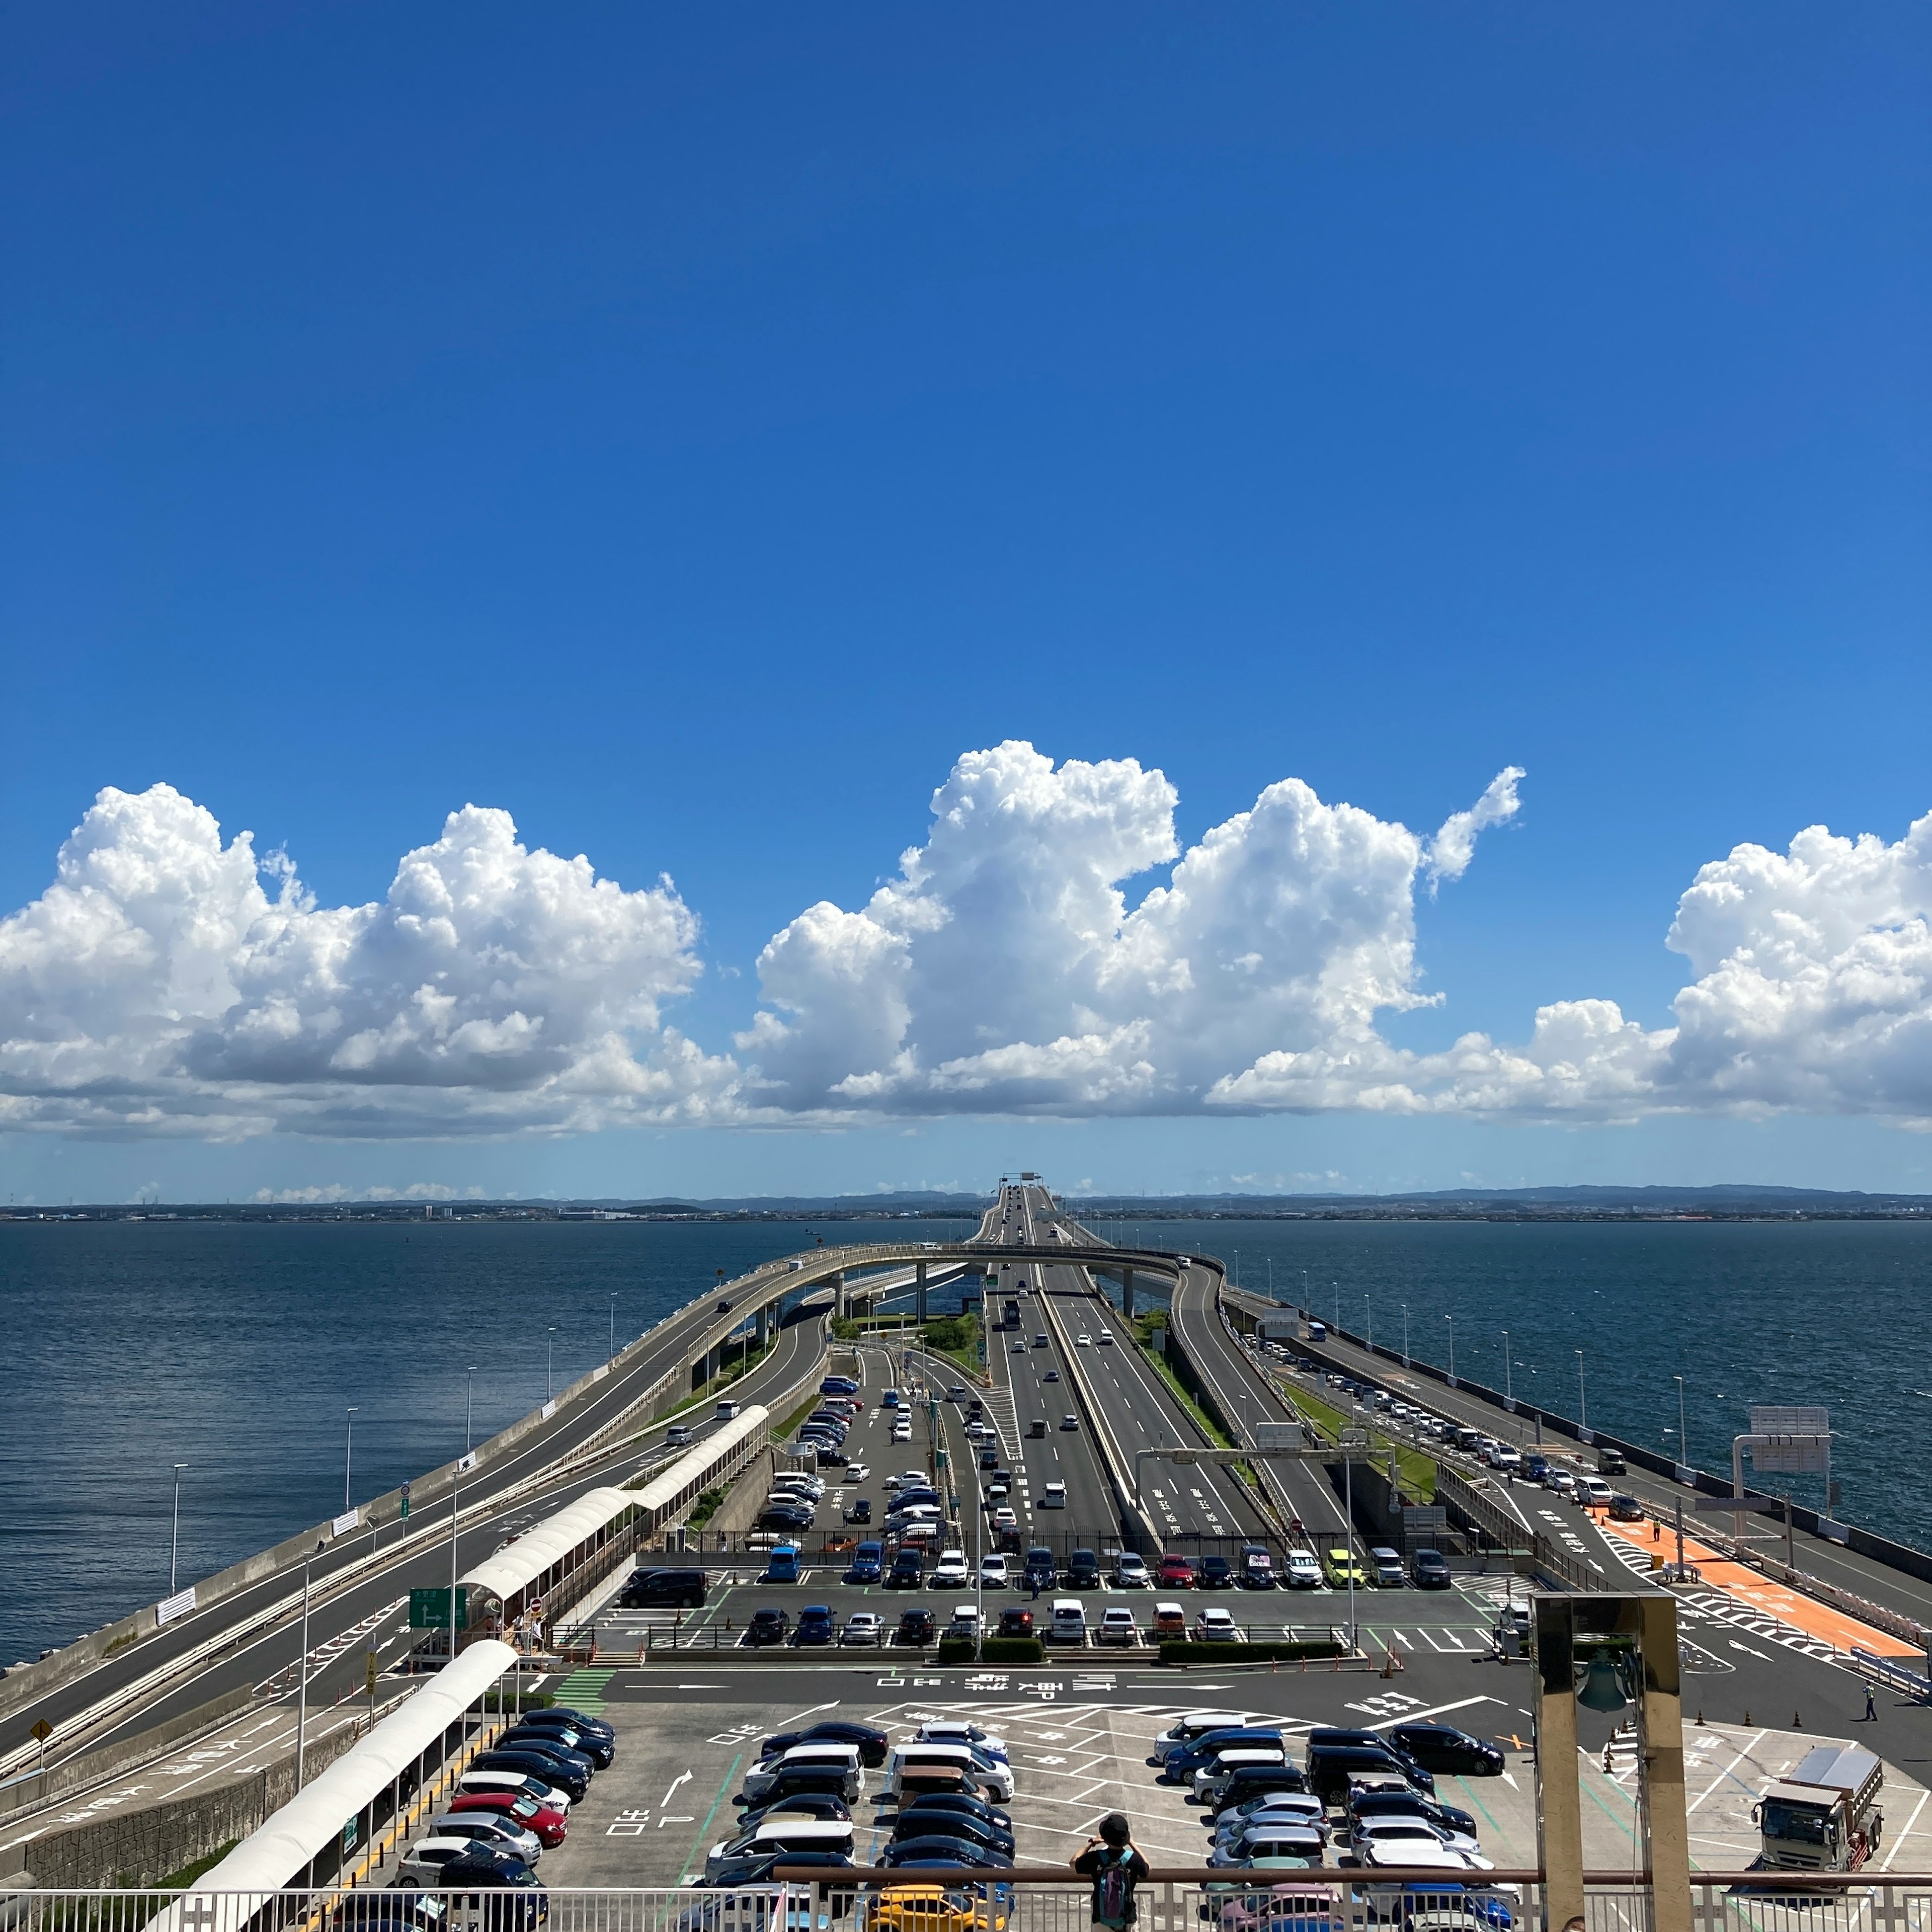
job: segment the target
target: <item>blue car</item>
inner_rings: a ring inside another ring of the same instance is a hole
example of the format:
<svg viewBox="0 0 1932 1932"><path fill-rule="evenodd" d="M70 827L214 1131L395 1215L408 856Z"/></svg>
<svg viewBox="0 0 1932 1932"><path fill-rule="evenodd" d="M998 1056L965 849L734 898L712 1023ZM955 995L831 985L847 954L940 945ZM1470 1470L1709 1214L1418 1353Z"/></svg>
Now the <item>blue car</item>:
<svg viewBox="0 0 1932 1932"><path fill-rule="evenodd" d="M858 1544L842 1581L848 1585L864 1585L878 1583L881 1580L883 1572L883 1544L868 1540Z"/></svg>
<svg viewBox="0 0 1932 1932"><path fill-rule="evenodd" d="M827 1605L805 1606L800 1612L793 1639L794 1644L798 1647L833 1645L836 1638L832 1612Z"/></svg>

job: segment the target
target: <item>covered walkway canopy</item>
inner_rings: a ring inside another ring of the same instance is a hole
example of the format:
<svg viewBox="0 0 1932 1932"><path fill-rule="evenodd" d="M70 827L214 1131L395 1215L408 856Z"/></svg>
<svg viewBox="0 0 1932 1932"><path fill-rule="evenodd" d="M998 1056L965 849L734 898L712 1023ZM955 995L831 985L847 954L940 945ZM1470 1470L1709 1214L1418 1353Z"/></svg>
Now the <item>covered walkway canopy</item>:
<svg viewBox="0 0 1932 1932"><path fill-rule="evenodd" d="M339 1870L343 1855L355 1848L345 1829L409 1774L419 1777L426 1754L440 1764L449 1730L518 1662L515 1652L507 1644L487 1640L474 1644L423 1686L193 1885L188 1892L152 1921L148 1932L236 1932L260 1908L261 1900L227 1897L210 1905L193 1903L198 1893L251 1894L327 1881Z"/></svg>
<svg viewBox="0 0 1932 1932"><path fill-rule="evenodd" d="M632 1520L643 1500L638 1491L602 1486L590 1490L466 1573L458 1581L472 1593L509 1606L533 1588L540 1596L550 1587L554 1575L574 1569L590 1549L602 1546L613 1532Z"/></svg>

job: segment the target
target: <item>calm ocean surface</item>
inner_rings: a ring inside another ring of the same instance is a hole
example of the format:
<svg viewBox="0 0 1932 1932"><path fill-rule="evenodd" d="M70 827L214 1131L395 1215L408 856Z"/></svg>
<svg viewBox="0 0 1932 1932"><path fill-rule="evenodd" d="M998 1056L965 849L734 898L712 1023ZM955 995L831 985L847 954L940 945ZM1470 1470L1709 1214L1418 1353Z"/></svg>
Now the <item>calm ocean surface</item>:
<svg viewBox="0 0 1932 1932"><path fill-rule="evenodd" d="M560 1388L609 1354L613 1296L621 1343L713 1280L810 1243L809 1225L506 1222L261 1226L148 1222L0 1225L0 1662L31 1656L156 1599L166 1587L172 1464L183 1462L180 1577L193 1581L341 1508L346 1408L355 1404L353 1494L359 1502L460 1452L465 1438L466 1366L476 1364L474 1431L478 1440L544 1399L548 1346ZM1316 1313L1399 1343L1406 1304L1413 1353L1444 1361L1452 1315L1458 1372L1500 1387L1507 1328L1516 1390L1567 1415L1577 1412L1576 1349L1582 1349L1590 1420L1632 1441L1673 1449L1678 1373L1684 1375L1691 1460L1719 1469L1752 1402L1824 1402L1833 1409L1843 1516L1921 1546L1932 1546L1923 1444L1931 1425L1932 1226L1904 1223L1571 1225L1191 1222L1141 1224L1138 1239L1218 1254L1245 1284L1299 1300L1303 1270ZM827 1224L828 1240L957 1238L964 1223Z"/></svg>

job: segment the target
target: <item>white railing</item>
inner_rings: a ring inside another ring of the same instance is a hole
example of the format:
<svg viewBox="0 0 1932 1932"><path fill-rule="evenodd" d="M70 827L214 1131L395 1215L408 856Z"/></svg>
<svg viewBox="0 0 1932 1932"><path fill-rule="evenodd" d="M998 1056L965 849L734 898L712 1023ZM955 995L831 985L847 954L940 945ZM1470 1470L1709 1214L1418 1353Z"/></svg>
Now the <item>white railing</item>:
<svg viewBox="0 0 1932 1932"><path fill-rule="evenodd" d="M143 1932L163 1912L184 1932L1089 1932L1090 1891L1056 1868L993 1873L852 1871L816 1884L772 1884L737 1889L544 1888L448 1893L362 1886L248 1892L0 1889L0 1927L5 1932ZM1160 1871L1138 1889L1137 1932L1370 1932L1427 1925L1430 1932L1531 1932L1544 1924L1546 1901L1539 1872L1499 1870L1484 1874L1480 1888L1445 1885L1439 1872L1325 1868L1274 1874L1264 1887L1238 1872ZM1691 1874L1688 1932L1932 1932L1932 1874ZM1584 1932L1656 1932L1659 1922L1646 1877L1586 1874Z"/></svg>

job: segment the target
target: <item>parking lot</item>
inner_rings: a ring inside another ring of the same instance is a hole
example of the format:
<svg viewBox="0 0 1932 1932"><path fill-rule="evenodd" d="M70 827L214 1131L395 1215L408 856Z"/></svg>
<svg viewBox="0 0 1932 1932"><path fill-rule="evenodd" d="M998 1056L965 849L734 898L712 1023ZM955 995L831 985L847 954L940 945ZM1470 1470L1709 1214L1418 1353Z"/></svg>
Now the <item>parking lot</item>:
<svg viewBox="0 0 1932 1932"><path fill-rule="evenodd" d="M1291 1738L1319 1723L1375 1726L1413 1718L1451 1724L1500 1743L1506 1755L1501 1777L1438 1776L1439 1796L1476 1817L1483 1854L1501 1868L1536 1864L1535 1783L1526 1712L1507 1694L1528 1689L1526 1672L1508 1676L1492 1666L1483 1688L1465 1683L1462 1696L1432 1707L1372 1677L1322 1674L1189 1683L1185 1702L1150 1694L1179 1688L1148 1672L1031 1682L996 1672L951 1672L929 1680L848 1671L787 1673L780 1696L741 1700L730 1682L663 1683L655 1701L608 1701L604 1714L618 1730L618 1759L572 1812L569 1839L543 1859L542 1878L556 1886L679 1886L701 1874L706 1848L729 1835L737 1813L733 1801L766 1736L836 1713L905 1737L929 1718L968 1718L1005 1740L1016 1775L1016 1862L1059 1865L1072 1856L1106 1811L1126 1813L1137 1842L1157 1868L1202 1863L1209 1845L1204 1814L1178 1789L1158 1785L1148 1760L1154 1738L1186 1708L1221 1707L1280 1722ZM1686 1724L1686 1768L1693 1862L1700 1870L1740 1870L1757 1850L1750 1808L1766 1786L1822 1739L1813 1732ZM1632 1869L1640 1863L1634 1751L1613 1732L1580 1754L1586 1864L1594 1870ZM1926 1790L1894 1765L1886 1767L1886 1861L1904 1870L1932 1858ZM890 1838L893 1813L876 1802L883 1774L873 1771L854 1814L858 1858L868 1862Z"/></svg>

